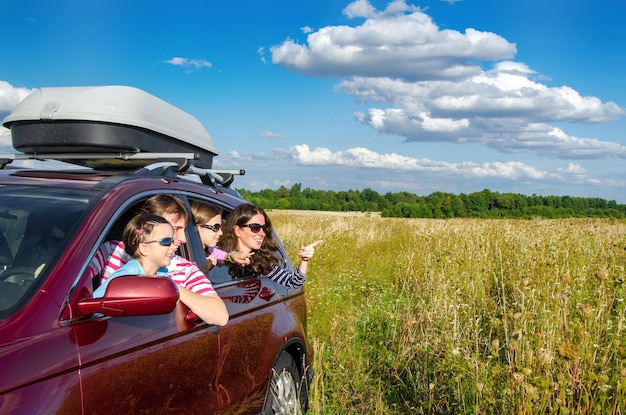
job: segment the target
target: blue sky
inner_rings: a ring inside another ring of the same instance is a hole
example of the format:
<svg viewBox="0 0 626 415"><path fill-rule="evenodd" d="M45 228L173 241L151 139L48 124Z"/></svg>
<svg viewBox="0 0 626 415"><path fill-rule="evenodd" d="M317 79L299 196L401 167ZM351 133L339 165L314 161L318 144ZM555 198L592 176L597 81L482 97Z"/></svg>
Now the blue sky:
<svg viewBox="0 0 626 415"><path fill-rule="evenodd" d="M314 2L265 0L220 2L202 1L63 0L55 2L23 0L0 0L3 16L0 31L3 52L0 62L0 116L5 117L32 89L55 86L129 85L142 89L192 114L206 127L220 153L213 167L246 169L246 175L235 180L235 187L257 190L301 183L304 188L339 190L371 188L381 193L406 191L425 196L433 192L469 193L487 188L493 191L528 194L598 197L626 203L626 51L624 46L626 3L620 0L546 0L365 1L318 0ZM11 151L9 131L0 127L0 152Z"/></svg>

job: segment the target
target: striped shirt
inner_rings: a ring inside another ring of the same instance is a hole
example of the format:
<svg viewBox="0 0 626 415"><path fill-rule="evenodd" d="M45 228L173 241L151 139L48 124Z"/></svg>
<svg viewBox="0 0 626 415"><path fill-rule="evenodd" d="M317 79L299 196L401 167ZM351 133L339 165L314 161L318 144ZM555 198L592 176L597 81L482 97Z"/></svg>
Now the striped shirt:
<svg viewBox="0 0 626 415"><path fill-rule="evenodd" d="M216 292L211 283L204 273L199 269L196 263L188 260L180 256L176 255L172 257L170 264L167 268L169 278L179 285L186 288L195 293L204 295ZM111 275L132 258L124 249L124 243L120 241L107 241L100 246L89 265L89 272L93 278L100 275L101 282L106 281Z"/></svg>
<svg viewBox="0 0 626 415"><path fill-rule="evenodd" d="M282 285L293 288L300 288L305 282L306 278L306 274L302 273L298 268L294 269L288 269L277 266L265 276L266 277Z"/></svg>

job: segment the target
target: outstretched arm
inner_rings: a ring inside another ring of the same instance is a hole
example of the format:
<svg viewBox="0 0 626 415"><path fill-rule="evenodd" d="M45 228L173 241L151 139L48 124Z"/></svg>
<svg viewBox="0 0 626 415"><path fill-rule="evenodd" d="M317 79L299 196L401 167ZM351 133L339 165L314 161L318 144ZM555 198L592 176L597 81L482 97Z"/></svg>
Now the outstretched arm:
<svg viewBox="0 0 626 415"><path fill-rule="evenodd" d="M313 256L315 251L315 247L323 242L323 240L318 240L306 246L300 248L298 254L301 258L301 261L298 267L299 271L303 274L307 274L308 262Z"/></svg>
<svg viewBox="0 0 626 415"><path fill-rule="evenodd" d="M314 248L322 242L324 242L321 239L305 247L301 247L298 254L301 258L301 262L297 268L295 269L282 268L277 266L265 276L270 279L282 285L293 288L300 288L305 283L307 270L308 266L308 262L314 254Z"/></svg>

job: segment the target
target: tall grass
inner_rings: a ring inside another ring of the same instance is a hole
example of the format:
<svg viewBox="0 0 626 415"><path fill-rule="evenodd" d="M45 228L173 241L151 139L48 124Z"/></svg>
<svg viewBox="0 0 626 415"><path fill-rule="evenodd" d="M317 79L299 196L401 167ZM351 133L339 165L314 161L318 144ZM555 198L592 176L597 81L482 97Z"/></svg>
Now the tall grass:
<svg viewBox="0 0 626 415"><path fill-rule="evenodd" d="M307 285L309 334L315 355L309 414L626 414L626 271L626 221L609 220L448 220L386 219L364 216L329 216L273 211L269 213L292 258L296 259L299 245L324 238L309 266Z"/></svg>

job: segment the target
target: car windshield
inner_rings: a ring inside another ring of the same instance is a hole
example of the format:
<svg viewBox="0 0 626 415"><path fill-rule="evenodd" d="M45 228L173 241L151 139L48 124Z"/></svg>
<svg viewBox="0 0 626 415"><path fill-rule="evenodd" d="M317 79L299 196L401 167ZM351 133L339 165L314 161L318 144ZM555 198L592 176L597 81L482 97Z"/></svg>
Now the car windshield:
<svg viewBox="0 0 626 415"><path fill-rule="evenodd" d="M64 188L23 186L0 186L0 318L7 317L29 298L39 284L34 284L46 278L47 271L67 242L67 237L89 201L87 192Z"/></svg>

